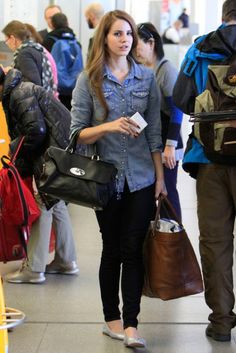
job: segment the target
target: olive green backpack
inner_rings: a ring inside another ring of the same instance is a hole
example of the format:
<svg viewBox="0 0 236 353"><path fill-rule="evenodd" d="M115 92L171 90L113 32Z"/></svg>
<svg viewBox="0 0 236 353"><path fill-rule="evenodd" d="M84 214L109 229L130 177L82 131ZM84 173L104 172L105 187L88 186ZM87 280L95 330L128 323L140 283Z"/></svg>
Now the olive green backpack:
<svg viewBox="0 0 236 353"><path fill-rule="evenodd" d="M206 155L209 160L218 163L229 164L236 165L236 62L235 59L228 64L210 65L208 67L208 76L206 88L201 94L196 97L194 113L191 114L190 121L194 121L194 135L203 147Z"/></svg>

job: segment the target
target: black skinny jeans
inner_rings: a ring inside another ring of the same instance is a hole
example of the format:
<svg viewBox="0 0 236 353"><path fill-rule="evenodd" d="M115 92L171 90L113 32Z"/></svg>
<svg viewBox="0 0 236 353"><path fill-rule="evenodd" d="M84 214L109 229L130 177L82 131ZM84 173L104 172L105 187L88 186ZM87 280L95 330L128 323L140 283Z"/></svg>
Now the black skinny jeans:
<svg viewBox="0 0 236 353"><path fill-rule="evenodd" d="M105 321L120 320L119 299L119 284L121 275L121 288L123 303L123 316L124 328L131 327L137 327L138 322L137 317L140 310L140 305L143 283L143 270L142 249L143 243L150 221L152 217L155 203L154 200L154 184L136 192L130 193L127 184L120 200L117 200L116 196L112 199L107 207L102 211L97 211L96 214L102 235L103 245L99 275L102 302Z"/></svg>

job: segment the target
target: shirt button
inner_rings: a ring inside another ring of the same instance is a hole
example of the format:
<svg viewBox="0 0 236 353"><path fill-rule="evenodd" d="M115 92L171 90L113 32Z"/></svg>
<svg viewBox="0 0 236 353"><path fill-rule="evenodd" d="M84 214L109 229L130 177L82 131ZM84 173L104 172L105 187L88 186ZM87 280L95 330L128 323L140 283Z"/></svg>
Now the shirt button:
<svg viewBox="0 0 236 353"><path fill-rule="evenodd" d="M123 101L125 101L124 97L122 100Z"/></svg>
<svg viewBox="0 0 236 353"><path fill-rule="evenodd" d="M124 149L123 152L126 152L126 149Z"/></svg>

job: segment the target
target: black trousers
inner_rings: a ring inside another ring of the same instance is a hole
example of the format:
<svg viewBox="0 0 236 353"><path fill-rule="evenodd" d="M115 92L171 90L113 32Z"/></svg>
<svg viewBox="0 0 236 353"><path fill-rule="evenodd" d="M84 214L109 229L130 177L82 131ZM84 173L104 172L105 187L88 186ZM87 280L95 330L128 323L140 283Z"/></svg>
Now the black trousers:
<svg viewBox="0 0 236 353"><path fill-rule="evenodd" d="M103 211L97 211L96 213L102 236L103 246L99 276L102 302L105 321L117 320L121 318L119 306L120 302L119 295L119 286L121 278L121 290L123 302L123 316L124 328L131 327L137 327L138 322L137 317L140 310L140 305L143 283L143 270L142 249L143 243L150 221L152 217L155 203L154 196L154 184L148 187L130 194L127 184L120 200L115 196Z"/></svg>

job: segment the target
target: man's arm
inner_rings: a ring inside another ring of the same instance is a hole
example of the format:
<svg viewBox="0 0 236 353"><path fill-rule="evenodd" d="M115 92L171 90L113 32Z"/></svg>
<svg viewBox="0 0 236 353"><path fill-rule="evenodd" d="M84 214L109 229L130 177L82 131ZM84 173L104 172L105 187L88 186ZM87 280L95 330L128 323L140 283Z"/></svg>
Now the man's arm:
<svg viewBox="0 0 236 353"><path fill-rule="evenodd" d="M194 111L195 98L198 95L196 86L193 77L189 77L184 74L181 67L181 69L174 87L173 94L173 99L174 103L180 110L189 115L190 113Z"/></svg>

